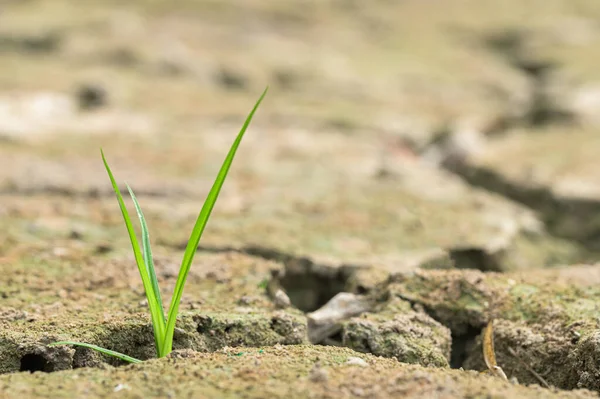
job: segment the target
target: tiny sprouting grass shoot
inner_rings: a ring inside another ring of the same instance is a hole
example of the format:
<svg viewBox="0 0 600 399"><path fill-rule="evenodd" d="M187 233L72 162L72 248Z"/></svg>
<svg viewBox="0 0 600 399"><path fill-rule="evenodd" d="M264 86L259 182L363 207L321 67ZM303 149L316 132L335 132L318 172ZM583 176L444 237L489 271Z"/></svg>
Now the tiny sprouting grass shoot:
<svg viewBox="0 0 600 399"><path fill-rule="evenodd" d="M128 190L134 204L141 226L142 248L138 243L134 229L122 196L114 177L102 150L101 151L102 159L118 201L128 233L147 299L152 323L157 354L159 358L168 355L172 350L174 331L180 303L185 283L201 237L229 170L241 140L260 104L268 91L268 86L253 107L232 145L226 157L198 216L185 250L168 313L165 315L159 287L154 267L148 229L142 210L132 189L127 185ZM90 344L72 341L60 341L50 344L51 346L62 345L73 345L89 348L131 363L138 363L142 361L124 354Z"/></svg>

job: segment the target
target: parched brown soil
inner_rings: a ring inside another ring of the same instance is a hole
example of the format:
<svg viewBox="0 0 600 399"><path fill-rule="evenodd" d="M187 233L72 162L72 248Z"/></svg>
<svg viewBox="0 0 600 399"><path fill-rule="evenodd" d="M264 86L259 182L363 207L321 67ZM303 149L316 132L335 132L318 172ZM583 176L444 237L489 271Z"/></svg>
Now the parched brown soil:
<svg viewBox="0 0 600 399"><path fill-rule="evenodd" d="M597 397L590 391L563 392L519 385L471 372L451 370L430 370L364 354L358 354L348 349L328 347L324 348L306 346L274 347L262 349L248 348L229 348L210 354L186 351L175 352L166 359L154 360L139 365L109 369L81 369L60 373L11 374L0 378L0 385L5 395L17 397L46 398L69 398L75 396L143 398L163 397L282 398L288 397L307 398L367 397L372 398L417 398L421 397L450 398L462 397L477 398L490 397L490 391L497 397L585 399Z"/></svg>
<svg viewBox="0 0 600 399"><path fill-rule="evenodd" d="M600 98L600 4L596 0L504 1L453 0L442 3L416 0L360 2L335 0L284 2L277 0L219 1L134 1L10 0L0 3L0 397L254 397L589 398L600 392L600 279L598 234L600 194L597 163ZM249 109L267 84L271 88L243 142L201 242L183 296L172 356L157 360L146 300L117 204L99 154L102 147L119 183L133 186L147 218L164 302L169 302L190 230L222 161ZM508 381L485 374L482 330L494 319L495 356ZM86 349L47 345L58 340L77 340L106 347L145 360L133 366ZM317 330L315 314L326 316Z"/></svg>

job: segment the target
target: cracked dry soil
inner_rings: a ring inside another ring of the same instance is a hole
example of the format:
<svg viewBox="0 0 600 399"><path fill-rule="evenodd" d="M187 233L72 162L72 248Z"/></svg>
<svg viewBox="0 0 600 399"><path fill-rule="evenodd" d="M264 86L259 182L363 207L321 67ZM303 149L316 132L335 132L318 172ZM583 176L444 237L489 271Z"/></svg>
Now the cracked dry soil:
<svg viewBox="0 0 600 399"><path fill-rule="evenodd" d="M595 0L541 2L452 0L443 4L413 0L362 4L350 1L282 2L274 0L230 1L77 2L72 0L4 1L0 17L0 397L55 398L66 397L347 398L595 398L600 390L600 276L597 226L600 195L597 163L600 98L598 66L600 8ZM248 131L200 245L184 294L172 355L156 360L147 307L124 227L97 149L103 148L119 182L127 181L135 188L148 221L163 296L172 292L188 233L220 164L251 103L267 83L272 89ZM83 348L45 346L52 341L70 339L100 345L148 361L131 366ZM510 381L486 375L482 349L482 330L493 318L496 358Z"/></svg>

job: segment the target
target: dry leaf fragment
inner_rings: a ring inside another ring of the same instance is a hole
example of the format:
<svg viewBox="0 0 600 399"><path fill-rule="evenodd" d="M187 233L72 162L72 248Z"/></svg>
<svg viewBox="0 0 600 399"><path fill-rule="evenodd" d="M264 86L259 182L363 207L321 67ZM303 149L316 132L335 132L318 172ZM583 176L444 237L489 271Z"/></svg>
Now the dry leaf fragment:
<svg viewBox="0 0 600 399"><path fill-rule="evenodd" d="M490 320L483 333L483 354L484 360L488 369L491 374L501 378L507 380L507 377L503 371L502 368L497 365L496 360L494 345L493 326L493 320L494 319Z"/></svg>

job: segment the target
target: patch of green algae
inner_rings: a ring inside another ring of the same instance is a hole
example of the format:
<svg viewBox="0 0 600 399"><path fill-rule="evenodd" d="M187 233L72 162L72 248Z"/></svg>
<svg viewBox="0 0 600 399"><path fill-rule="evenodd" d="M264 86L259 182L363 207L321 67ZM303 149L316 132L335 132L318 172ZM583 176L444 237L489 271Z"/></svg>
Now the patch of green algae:
<svg viewBox="0 0 600 399"><path fill-rule="evenodd" d="M56 399L77 397L96 398L184 398L341 398L358 397L381 398L415 398L434 397L442 399L451 398L518 398L581 399L598 397L593 393L584 390L567 392L515 385L503 380L474 373L455 370L425 368L354 352L345 348L308 346L289 346L262 348L227 348L216 353L200 353L189 351L178 351L166 358L125 367L102 369L82 369L53 373L19 373L0 376L0 390L5 397L50 398Z"/></svg>

